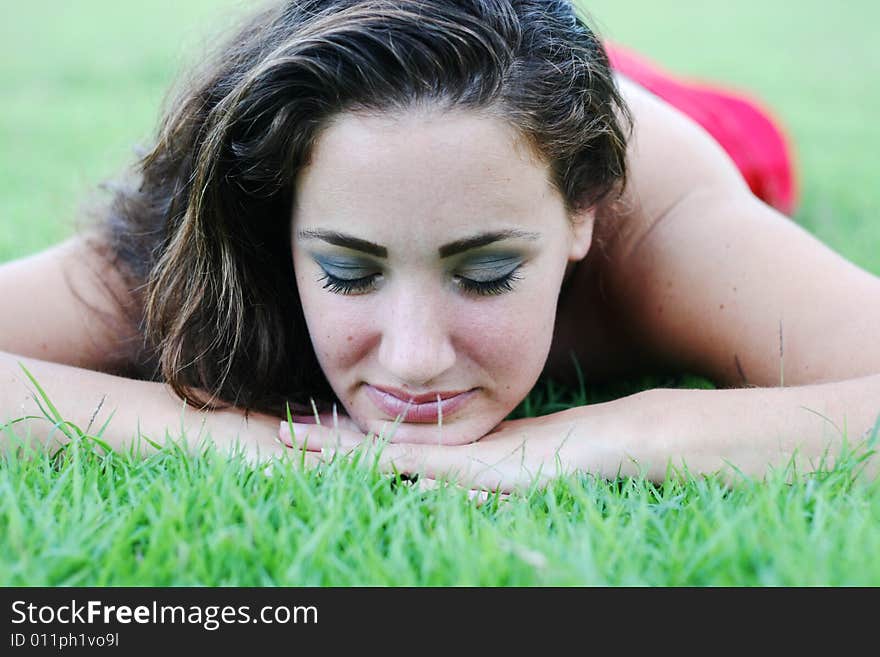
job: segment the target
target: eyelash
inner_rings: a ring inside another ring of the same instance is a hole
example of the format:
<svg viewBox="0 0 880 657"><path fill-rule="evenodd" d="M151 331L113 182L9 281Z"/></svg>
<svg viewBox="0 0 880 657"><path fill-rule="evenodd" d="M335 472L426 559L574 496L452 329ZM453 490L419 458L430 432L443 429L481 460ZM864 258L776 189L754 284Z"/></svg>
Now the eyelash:
<svg viewBox="0 0 880 657"><path fill-rule="evenodd" d="M476 296L491 296L513 291L514 282L521 279L519 266L508 274L492 281L480 282L458 277L459 284L466 293ZM318 281L325 281L322 287L335 294L348 295L363 293L369 291L372 286L376 274L369 276L351 280L338 278L324 271Z"/></svg>

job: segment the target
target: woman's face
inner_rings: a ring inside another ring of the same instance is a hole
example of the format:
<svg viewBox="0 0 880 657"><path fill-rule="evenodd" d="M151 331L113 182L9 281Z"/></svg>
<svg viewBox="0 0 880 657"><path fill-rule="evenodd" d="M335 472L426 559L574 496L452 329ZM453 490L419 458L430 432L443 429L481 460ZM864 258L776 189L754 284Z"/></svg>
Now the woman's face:
<svg viewBox="0 0 880 657"><path fill-rule="evenodd" d="M365 431L383 435L396 442L461 444L479 439L502 421L531 390L542 370L550 349L558 295L568 263L584 258L591 241L592 217L589 213L570 221L560 195L550 185L547 167L531 157L515 130L500 119L459 111L377 116L343 114L321 134L309 163L298 178L293 211L292 251L298 289L314 349L326 376L349 416ZM403 423L391 434L392 425L400 413Z"/></svg>

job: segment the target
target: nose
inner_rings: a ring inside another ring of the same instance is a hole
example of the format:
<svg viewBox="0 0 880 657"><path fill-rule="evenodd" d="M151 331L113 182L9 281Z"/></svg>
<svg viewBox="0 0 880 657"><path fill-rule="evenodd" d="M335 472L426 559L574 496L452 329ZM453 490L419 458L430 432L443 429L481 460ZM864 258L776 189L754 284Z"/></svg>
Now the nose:
<svg viewBox="0 0 880 657"><path fill-rule="evenodd" d="M396 378L398 385L416 388L428 387L453 366L456 360L456 354L449 332L447 319L440 294L426 294L424 288L416 293L410 288L398 290L381 320L384 324L378 355L379 362L388 374Z"/></svg>

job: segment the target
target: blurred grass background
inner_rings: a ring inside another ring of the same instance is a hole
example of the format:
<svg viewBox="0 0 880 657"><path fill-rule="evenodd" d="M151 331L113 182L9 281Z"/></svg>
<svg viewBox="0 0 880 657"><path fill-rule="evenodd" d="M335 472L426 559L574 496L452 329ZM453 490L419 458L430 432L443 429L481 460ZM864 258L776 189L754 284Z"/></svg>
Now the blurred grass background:
<svg viewBox="0 0 880 657"><path fill-rule="evenodd" d="M34 252L70 234L82 206L101 180L111 176L133 159L132 146L148 141L157 121L162 98L178 71L192 61L253 2L238 0L153 0L141 3L89 0L30 3L0 0L0 218L0 261ZM639 51L665 68L685 76L725 84L752 94L769 106L786 127L796 148L802 193L798 222L862 267L880 275L880 229L876 155L880 150L880 48L876 40L880 4L871 0L851 0L836 6L817 0L744 0L734 3L721 0L578 0L602 35Z"/></svg>

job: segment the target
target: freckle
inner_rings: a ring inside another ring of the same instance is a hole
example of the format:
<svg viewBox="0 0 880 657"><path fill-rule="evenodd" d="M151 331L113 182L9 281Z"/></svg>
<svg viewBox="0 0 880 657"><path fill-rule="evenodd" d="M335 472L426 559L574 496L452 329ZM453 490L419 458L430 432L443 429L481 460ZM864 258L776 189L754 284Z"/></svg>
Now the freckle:
<svg viewBox="0 0 880 657"><path fill-rule="evenodd" d="M662 314L664 310L664 308L662 305L658 305L657 308L657 310L658 314Z"/></svg>
<svg viewBox="0 0 880 657"><path fill-rule="evenodd" d="M734 293L737 292L737 287L734 286L732 289Z"/></svg>
<svg viewBox="0 0 880 657"><path fill-rule="evenodd" d="M720 304L719 307L720 310L723 310L725 308L724 304Z"/></svg>
<svg viewBox="0 0 880 657"><path fill-rule="evenodd" d="M348 335L350 336L347 336L347 342L351 342L353 340L353 336L352 335Z"/></svg>
<svg viewBox="0 0 880 657"><path fill-rule="evenodd" d="M671 280L667 280L666 285L667 288L671 288L672 286L672 282Z"/></svg>

